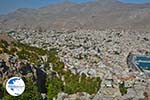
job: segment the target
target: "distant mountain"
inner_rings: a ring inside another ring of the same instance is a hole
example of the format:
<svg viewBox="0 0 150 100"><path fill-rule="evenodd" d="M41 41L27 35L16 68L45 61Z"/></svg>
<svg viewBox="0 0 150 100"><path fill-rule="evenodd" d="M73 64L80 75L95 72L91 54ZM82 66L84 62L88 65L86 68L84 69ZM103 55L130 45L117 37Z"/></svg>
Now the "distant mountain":
<svg viewBox="0 0 150 100"><path fill-rule="evenodd" d="M135 4L123 3L119 1L115 0L95 0L97 1L83 3L79 4L71 2L67 2L56 4L51 4L45 7L44 7L37 9L31 9L23 8L19 9L12 13L10 13L6 15L0 16L0 29L37 29L40 27L44 30L56 29L60 30L67 29L96 29L113 28L134 29L150 29L150 5L149 3L141 4Z"/></svg>

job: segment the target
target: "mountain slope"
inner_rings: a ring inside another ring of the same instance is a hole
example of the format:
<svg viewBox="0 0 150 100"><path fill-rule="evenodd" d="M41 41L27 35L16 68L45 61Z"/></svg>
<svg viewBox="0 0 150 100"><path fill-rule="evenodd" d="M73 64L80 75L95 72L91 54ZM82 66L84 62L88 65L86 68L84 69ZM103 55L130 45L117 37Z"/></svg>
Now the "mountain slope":
<svg viewBox="0 0 150 100"><path fill-rule="evenodd" d="M118 28L129 29L127 28L134 29L149 29L150 27L150 20L149 22L150 14L150 4L131 4L123 3L119 1L115 0L96 0L96 1L84 3L79 4L71 2L66 2L58 4L51 4L45 7L44 7L37 9L19 9L16 11L7 15L1 16L0 17L0 28L3 29L14 29L18 28L27 29L37 29L41 26L44 30L53 29L59 29L57 30L66 29L82 29L80 28L87 29L92 29L113 28Z"/></svg>

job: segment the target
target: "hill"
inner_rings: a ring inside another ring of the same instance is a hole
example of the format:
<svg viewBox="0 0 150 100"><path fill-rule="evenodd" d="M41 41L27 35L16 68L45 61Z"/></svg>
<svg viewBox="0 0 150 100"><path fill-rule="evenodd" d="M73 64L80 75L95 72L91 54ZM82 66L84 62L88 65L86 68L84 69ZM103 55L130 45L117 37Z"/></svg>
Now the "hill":
<svg viewBox="0 0 150 100"><path fill-rule="evenodd" d="M115 0L95 0L97 1L82 3L67 2L56 4L51 4L47 6L36 9L23 8L19 9L12 13L10 13L6 15L1 15L0 18L0 29L29 29L27 30L35 29L39 29L40 26L43 30L58 29L56 30L77 29L101 29L112 28L127 29L140 30L138 29L144 30L148 29L149 31L150 25L150 20L149 22L150 14L150 4L147 3L143 4L135 4L123 3L119 1Z"/></svg>

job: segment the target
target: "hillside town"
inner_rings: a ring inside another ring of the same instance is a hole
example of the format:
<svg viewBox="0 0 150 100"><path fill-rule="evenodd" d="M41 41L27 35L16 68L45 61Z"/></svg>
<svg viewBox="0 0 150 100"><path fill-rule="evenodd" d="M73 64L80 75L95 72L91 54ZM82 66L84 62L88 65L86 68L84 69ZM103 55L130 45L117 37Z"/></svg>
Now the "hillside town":
<svg viewBox="0 0 150 100"><path fill-rule="evenodd" d="M150 0L0 0L0 100L150 100Z"/></svg>
<svg viewBox="0 0 150 100"><path fill-rule="evenodd" d="M22 43L31 44L29 45L47 50L54 48L57 49L59 57L65 64L65 68L70 70L72 73L81 75L84 74L88 77L100 77L102 80L101 87L96 95L92 97L82 93L83 97L78 94L68 95L64 93L60 93L58 96L58 100L75 100L76 97L82 100L91 100L91 98L94 100L149 100L150 96L150 74L141 73L141 71L135 70L135 67L130 67L133 59L129 59L131 54L138 55L146 56L150 56L149 50L150 46L149 42L150 37L148 32L141 33L137 32L123 31L125 30L119 31L111 29L109 30L80 30L69 32L68 31L64 32L51 31L49 32L42 32L44 33L34 31L30 32L22 31L24 32L14 32L16 31L9 32L9 35L15 39L20 41ZM123 91L119 88L122 84L125 90L126 88L126 92L120 92Z"/></svg>

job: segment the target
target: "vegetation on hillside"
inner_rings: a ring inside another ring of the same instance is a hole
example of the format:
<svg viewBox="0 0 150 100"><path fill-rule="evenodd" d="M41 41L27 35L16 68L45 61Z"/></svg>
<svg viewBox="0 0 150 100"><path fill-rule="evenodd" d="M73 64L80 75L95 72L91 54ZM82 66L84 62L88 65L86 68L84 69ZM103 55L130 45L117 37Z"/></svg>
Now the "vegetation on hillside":
<svg viewBox="0 0 150 100"><path fill-rule="evenodd" d="M40 56L42 56L47 55L48 61L44 63L46 65L44 66L49 67L49 63L53 65L52 69L59 75L52 78L47 77L46 85L47 96L48 100L50 100L55 97L56 98L58 93L60 92L64 92L70 94L76 93L79 92L86 92L90 94L96 94L100 87L101 80L99 79L101 78L94 78L86 77L85 75L79 76L78 74L76 75L72 73L68 70L64 70L64 63L61 61L60 60L57 54L57 49L51 49L50 51L41 49L40 48L32 47L26 44L23 44L18 42L14 42L10 44L9 44L5 41L0 41L0 47L2 48L1 53L7 53L11 55L17 55L19 59L23 59L35 64L38 66L39 66L43 63L40 58ZM5 87L0 87L0 92L2 92L2 94L0 96L5 96L1 99L4 100L41 100L41 97L37 90L38 90L37 87L36 82L31 81L31 80L26 82L26 89L24 93L20 96L16 98L17 97L13 97L7 94L4 88ZM49 69L50 68L45 68L45 69ZM47 76L49 76L48 74ZM4 95L3 94L4 92Z"/></svg>

